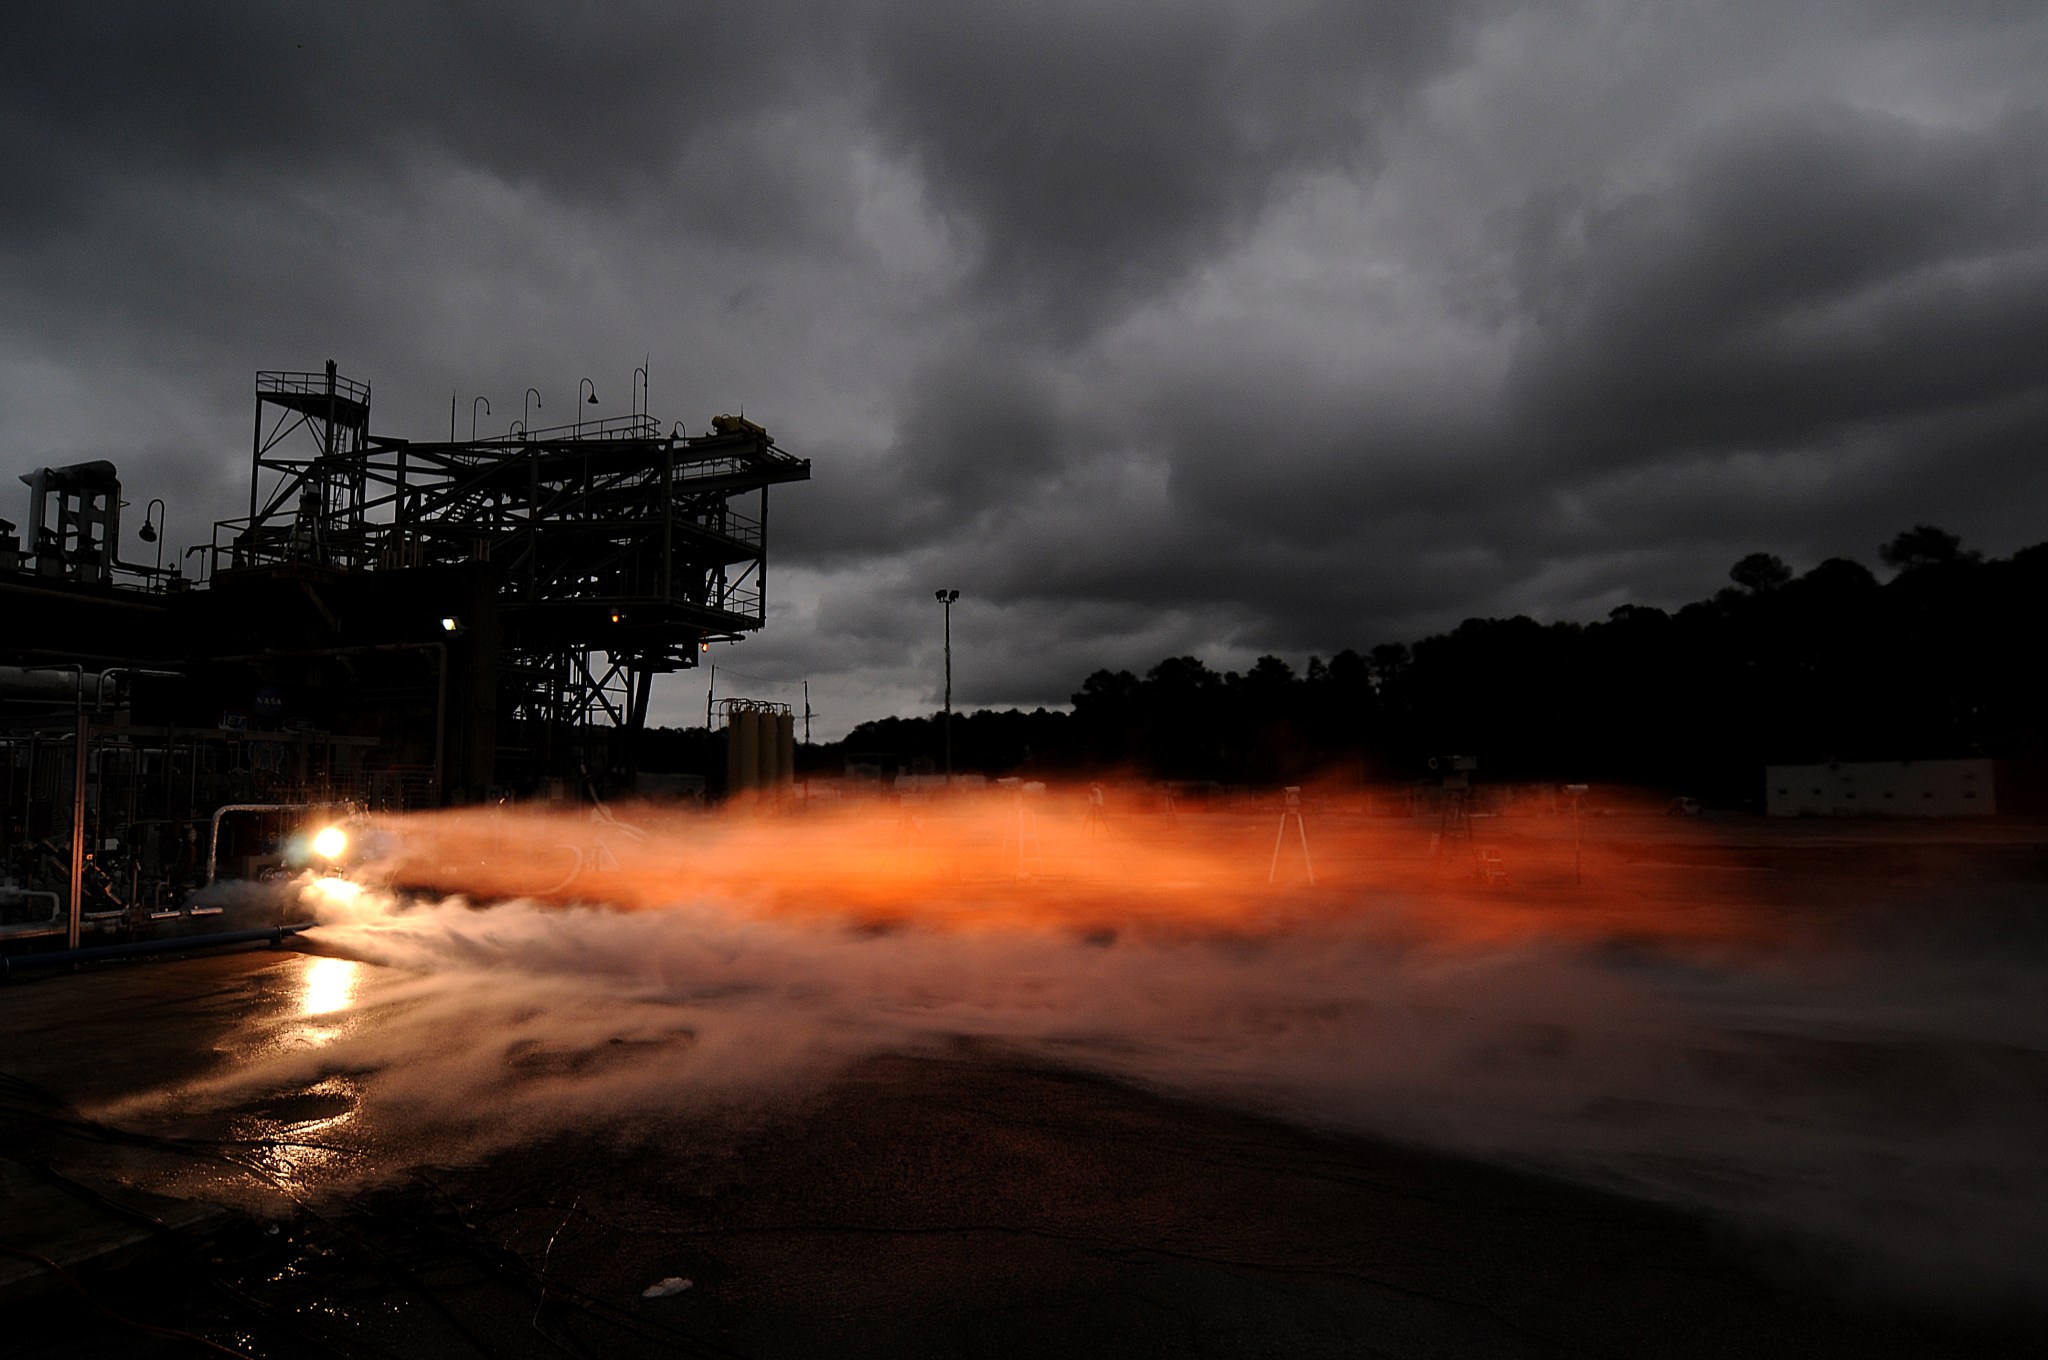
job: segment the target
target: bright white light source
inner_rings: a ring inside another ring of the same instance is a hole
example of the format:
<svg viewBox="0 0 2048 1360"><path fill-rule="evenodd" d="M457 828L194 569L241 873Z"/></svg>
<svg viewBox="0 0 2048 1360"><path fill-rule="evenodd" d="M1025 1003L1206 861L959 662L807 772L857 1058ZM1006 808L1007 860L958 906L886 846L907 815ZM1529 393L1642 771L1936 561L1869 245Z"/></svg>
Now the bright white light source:
<svg viewBox="0 0 2048 1360"><path fill-rule="evenodd" d="M323 858L331 860L340 857L347 847L347 836L339 826L329 826L316 833L311 842L311 847L316 854Z"/></svg>
<svg viewBox="0 0 2048 1360"><path fill-rule="evenodd" d="M459 620L452 616L445 616L440 620L443 630L450 633L457 632L460 626Z"/></svg>

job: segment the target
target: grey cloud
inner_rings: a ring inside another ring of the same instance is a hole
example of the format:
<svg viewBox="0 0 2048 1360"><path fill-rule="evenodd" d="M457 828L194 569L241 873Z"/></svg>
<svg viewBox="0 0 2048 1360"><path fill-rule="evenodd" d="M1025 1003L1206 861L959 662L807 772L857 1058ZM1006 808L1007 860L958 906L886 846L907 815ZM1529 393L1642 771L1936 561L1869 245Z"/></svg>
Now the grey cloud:
<svg viewBox="0 0 2048 1360"><path fill-rule="evenodd" d="M907 544L942 528L946 521L939 498L905 487L895 467L871 458L821 464L814 460L812 482L775 497L774 535L779 542L788 542L788 555L807 566L828 569L878 558L904 549Z"/></svg>
<svg viewBox="0 0 2048 1360"><path fill-rule="evenodd" d="M815 481L774 493L771 633L732 651L735 672L812 677L836 728L934 692L932 587L965 591L957 622L978 640L959 693L966 703L1059 701L1092 669L1196 652L1222 664L1407 639L1478 613L1596 616L1618 598L1670 605L1711 592L1743 552L1864 556L1904 524L1931 518L1996 552L2043 539L2048 423L2048 187L2039 81L2048 35L2037 6L1873 7L1819 0L1689 11L1625 4L1059 3L955 7L863 0L839 7L257 6L48 6L16 17L0 59L0 166L13 192L0 228L0 442L20 463L113 456L131 488L171 489L178 535L238 507L252 369L338 361L376 387L379 432L432 438L480 392L503 430L534 382L553 416L583 373L622 411L631 368L652 355L655 411L692 426L742 405L814 465Z"/></svg>
<svg viewBox="0 0 2048 1360"><path fill-rule="evenodd" d="M918 159L940 203L969 222L982 244L979 279L994 295L1070 332L1172 282L1196 261L1241 234L1286 175L1325 166L1357 168L1375 155L1372 121L1451 59L1467 26L1464 5L1365 6L1294 2L1248 8L1222 3L1122 6L1065 0L1057 4L955 10L912 4L887 6L867 48L877 81L877 119Z"/></svg>
<svg viewBox="0 0 2048 1360"><path fill-rule="evenodd" d="M709 112L744 110L754 97L787 92L757 60L771 37L794 43L802 31L776 23L774 6L677 18L623 11L571 17L550 6L372 4L296 11L260 4L204 4L43 8L14 24L11 104L24 116L106 156L132 151L181 159L204 171L295 152L312 163L425 140L492 168L624 176ZM586 135L593 125L610 129L625 142L596 148Z"/></svg>
<svg viewBox="0 0 2048 1360"><path fill-rule="evenodd" d="M1084 463L1101 449L1064 409L1054 366L1038 351L992 340L966 351L941 353L918 367L905 385L905 400L887 451L862 455L854 467L817 469L819 485L838 484L838 494L793 504L803 561L825 566L852 554L885 552L908 543L945 537L1023 513L1040 498L1057 495L1050 485L1069 463Z"/></svg>
<svg viewBox="0 0 2048 1360"><path fill-rule="evenodd" d="M1059 464L1061 435L1058 396L1051 381L1028 357L1003 351L946 356L920 373L914 381L917 403L904 425L898 443L905 475L916 485L929 486L948 499L980 505L1011 494L1050 473Z"/></svg>
<svg viewBox="0 0 2048 1360"><path fill-rule="evenodd" d="M2041 381L2019 355L2023 342L2048 332L2041 268L2048 263L2048 172L2022 148L2039 143L2048 123L2038 110L2012 114L1990 129L1929 131L1896 117L1825 105L1784 109L1724 131L1685 159L1671 187L1592 206L1568 229L1553 229L1554 250L1535 265L1526 253L1524 289L1537 319L1523 345L1515 381L1518 410L1537 426L1612 458L1633 457L1645 443L1774 446L1820 437L1834 427L1923 407L1989 399Z"/></svg>
<svg viewBox="0 0 2048 1360"><path fill-rule="evenodd" d="M46 7L18 17L0 72L12 134L0 159L11 183L36 186L0 226L0 236L39 237L74 228L122 205L108 194L127 176L166 168L259 203L284 188L360 182L372 197L404 188L387 180L398 167L453 165L614 211L658 195L671 213L708 231L774 232L803 217L783 180L784 157L744 155L770 110L804 104L833 89L808 77L835 45L833 23L773 5L567 13L548 5L286 7L216 3L172 6Z"/></svg>

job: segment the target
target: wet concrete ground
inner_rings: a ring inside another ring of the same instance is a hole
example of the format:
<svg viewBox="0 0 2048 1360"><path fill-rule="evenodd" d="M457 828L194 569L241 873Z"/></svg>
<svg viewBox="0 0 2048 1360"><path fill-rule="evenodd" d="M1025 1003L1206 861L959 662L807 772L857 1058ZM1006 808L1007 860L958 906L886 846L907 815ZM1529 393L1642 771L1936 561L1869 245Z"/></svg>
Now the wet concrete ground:
<svg viewBox="0 0 2048 1360"><path fill-rule="evenodd" d="M205 1075L269 1044L317 1041L322 1025L377 1025L386 970L289 948L209 955L44 976L0 988L0 1149L11 1169L0 1237L16 1270L0 1302L10 1355L311 1355L1398 1356L1968 1356L2048 1354L2048 1321L2038 1312L1903 1303L1801 1245L1756 1238L1668 1209L1365 1138L1323 1134L1168 1098L977 1045L919 1057L879 1055L798 1098L512 1138L488 1151L406 1144L407 1133L354 1119L346 1074L192 1118L133 1098ZM691 1287L656 1299L642 1290L672 1277ZM127 1240L104 1260L80 1244ZM352 1188L352 1174L410 1168Z"/></svg>

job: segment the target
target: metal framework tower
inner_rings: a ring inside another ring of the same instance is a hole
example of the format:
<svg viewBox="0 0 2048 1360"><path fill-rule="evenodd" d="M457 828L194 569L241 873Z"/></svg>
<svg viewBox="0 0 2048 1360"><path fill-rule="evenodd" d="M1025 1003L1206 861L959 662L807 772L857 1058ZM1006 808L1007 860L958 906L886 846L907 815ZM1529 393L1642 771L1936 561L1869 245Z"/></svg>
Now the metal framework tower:
<svg viewBox="0 0 2048 1360"><path fill-rule="evenodd" d="M718 416L705 436L664 433L660 420L639 414L469 441L419 442L369 434L370 388L339 376L331 360L323 373L258 373L249 516L216 524L209 566L213 574L297 564L344 572L380 572L479 560L494 564L501 641L501 712L542 729L612 727L634 732L644 726L651 676L693 666L704 641L734 639L764 623L768 486L809 478L809 462L777 447L763 427L739 417Z"/></svg>

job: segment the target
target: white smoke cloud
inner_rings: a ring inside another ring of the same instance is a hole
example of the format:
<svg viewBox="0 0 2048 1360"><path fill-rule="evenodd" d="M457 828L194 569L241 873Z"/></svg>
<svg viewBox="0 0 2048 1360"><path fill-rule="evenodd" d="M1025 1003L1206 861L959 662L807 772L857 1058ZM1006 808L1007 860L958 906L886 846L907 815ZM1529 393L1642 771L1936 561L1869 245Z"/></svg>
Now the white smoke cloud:
<svg viewBox="0 0 2048 1360"><path fill-rule="evenodd" d="M173 1095L172 1104L219 1109L291 1089L341 1089L357 1103L358 1166L396 1171L408 1146L477 1152L510 1140L810 1092L865 1055L943 1051L963 1036L1154 1089L1329 1129L1385 1136L1529 1168L1832 1243L1929 1287L2048 1296L2048 1229L2034 1210L2048 1191L2048 1025L2035 1008L2045 951L2025 932L1983 945L1998 913L1957 911L1947 940L1898 941L1773 964L1727 952L1650 952L1600 944L1445 942L1419 909L1392 898L1362 898L1336 920L1246 934L1085 938L1067 929L869 929L761 918L708 898L637 911L510 902L479 911L458 898L414 903L332 881L308 892L327 957L383 966L354 1004L293 1018L217 1077Z"/></svg>

